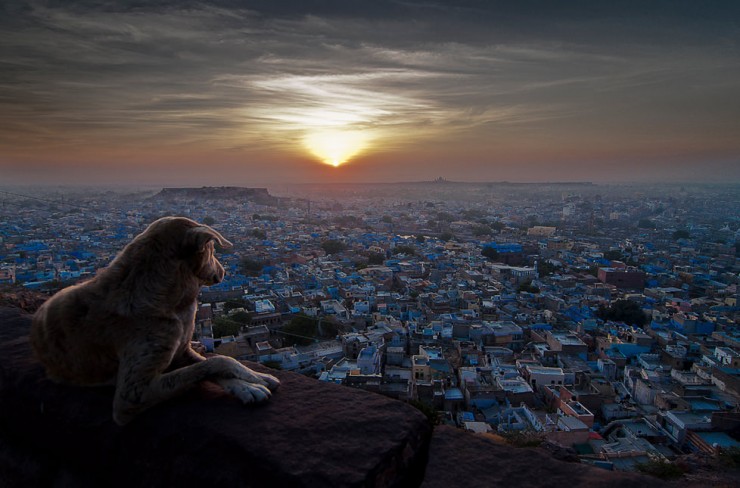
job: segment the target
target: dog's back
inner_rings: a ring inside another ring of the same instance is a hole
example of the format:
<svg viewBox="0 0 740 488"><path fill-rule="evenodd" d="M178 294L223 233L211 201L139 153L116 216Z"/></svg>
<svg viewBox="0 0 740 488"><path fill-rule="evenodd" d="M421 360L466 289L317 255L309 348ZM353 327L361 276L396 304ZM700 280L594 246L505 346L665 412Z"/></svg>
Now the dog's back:
<svg viewBox="0 0 740 488"><path fill-rule="evenodd" d="M128 244L110 264L89 281L63 289L48 300L34 316L31 334L31 344L38 358L45 366L49 377L54 380L75 385L111 384L115 382L121 351L136 332L134 325L141 316L167 315L181 298L182 290L188 290L193 295L185 301L193 302L200 284L191 272L183 272L175 256L187 230L197 227L197 223L187 219L164 218L155 222Z"/></svg>
<svg viewBox="0 0 740 488"><path fill-rule="evenodd" d="M46 368L47 374L53 380L70 384L85 385L110 384L114 383L118 364L118 358L110 335L112 318L99 316L94 289L85 283L62 290L43 304L33 317L30 341L36 355ZM100 327L96 318L102 319L106 323Z"/></svg>

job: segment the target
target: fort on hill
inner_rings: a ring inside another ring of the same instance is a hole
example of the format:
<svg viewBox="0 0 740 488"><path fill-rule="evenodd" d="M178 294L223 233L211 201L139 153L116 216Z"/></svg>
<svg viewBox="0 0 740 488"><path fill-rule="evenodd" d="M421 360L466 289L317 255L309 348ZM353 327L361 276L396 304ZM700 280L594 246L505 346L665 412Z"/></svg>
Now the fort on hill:
<svg viewBox="0 0 740 488"><path fill-rule="evenodd" d="M277 197L271 196L266 188L226 187L200 187L198 188L164 188L152 198L168 200L185 199L209 199L214 200L241 199L264 205L278 206L280 200Z"/></svg>

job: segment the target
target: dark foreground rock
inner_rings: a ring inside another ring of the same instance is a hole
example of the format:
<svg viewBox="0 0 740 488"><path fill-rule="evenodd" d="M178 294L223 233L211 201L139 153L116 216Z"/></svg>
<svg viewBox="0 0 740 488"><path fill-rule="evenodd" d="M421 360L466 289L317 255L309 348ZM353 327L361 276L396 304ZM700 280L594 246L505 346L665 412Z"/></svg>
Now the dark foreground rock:
<svg viewBox="0 0 740 488"><path fill-rule="evenodd" d="M552 458L550 454L540 448L514 448L501 444L481 435L475 435L447 426L437 426L433 433L429 455L429 462L422 488L447 488L455 486L463 486L467 488L487 488L499 486L514 487L614 487L633 488L639 486L649 486L655 488L664 485L660 480L636 474L612 472L586 465L559 461Z"/></svg>
<svg viewBox="0 0 740 488"><path fill-rule="evenodd" d="M27 337L30 317L12 309L1 309L0 316L1 337L0 352L0 486L213 486L246 487L269 486L324 487L357 486L418 486L423 471L430 430L424 416L411 406L371 393L318 382L296 374L276 372L283 384L267 405L245 406L210 382L178 399L156 407L122 429L111 421L112 388L79 388L57 385L45 379L41 365L32 359Z"/></svg>
<svg viewBox="0 0 740 488"><path fill-rule="evenodd" d="M369 392L323 383L293 373L277 372L283 385L268 403L258 406L244 406L212 383L204 383L186 395L152 409L122 429L111 420L113 388L80 388L58 385L45 379L42 366L33 359L27 339L31 316L16 308L0 308L0 487L50 486L55 487L179 486L278 487L451 487L660 486L660 481L632 474L613 473L584 465L558 461L543 450L513 448L445 426L436 427L433 436L424 415L407 405Z"/></svg>

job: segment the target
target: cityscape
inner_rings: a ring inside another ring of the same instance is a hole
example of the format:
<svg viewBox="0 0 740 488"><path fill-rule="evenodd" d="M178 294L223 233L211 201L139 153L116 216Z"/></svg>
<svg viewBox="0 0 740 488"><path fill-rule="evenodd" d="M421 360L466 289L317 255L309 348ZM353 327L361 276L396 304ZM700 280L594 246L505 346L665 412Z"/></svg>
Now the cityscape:
<svg viewBox="0 0 740 488"><path fill-rule="evenodd" d="M13 0L0 3L0 486L234 486L483 488L493 486L740 486L740 1L510 0Z"/></svg>
<svg viewBox="0 0 740 488"><path fill-rule="evenodd" d="M195 338L207 351L306 375L316 380L367 390L413 404L434 422L497 437L506 442L545 442L568 449L582 462L617 471L638 471L651 462L669 463L686 456L713 455L740 447L736 429L740 406L740 352L738 255L740 248L740 203L737 185L648 185L461 183L439 178L425 183L283 185L269 188L215 187L183 188L5 188L0 195L0 282L5 294L22 292L46 295L92 276L150 222L163 215L181 215L212 226L234 243L234 248L217 253L227 272L223 282L200 291Z"/></svg>

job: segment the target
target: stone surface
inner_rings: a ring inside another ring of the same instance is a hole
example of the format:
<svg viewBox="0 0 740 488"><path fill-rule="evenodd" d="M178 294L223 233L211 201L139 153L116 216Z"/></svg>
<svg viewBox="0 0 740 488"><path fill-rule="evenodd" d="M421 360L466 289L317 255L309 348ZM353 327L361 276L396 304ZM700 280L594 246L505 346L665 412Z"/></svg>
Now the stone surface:
<svg viewBox="0 0 740 488"><path fill-rule="evenodd" d="M58 385L45 379L41 365L32 358L27 338L30 316L8 308L0 310L0 464L0 486L213 486L294 486L298 487L417 486L421 480L430 431L424 415L408 405L375 394L323 383L293 373L277 372L283 386L266 405L244 406L212 383L206 383L186 395L152 409L122 429L111 420L112 388L80 388Z"/></svg>
<svg viewBox="0 0 740 488"><path fill-rule="evenodd" d="M656 488L665 485L659 479L631 473L612 472L586 465L555 460L544 450L537 448L514 448L500 444L488 438L446 426L437 426L434 431L430 445L429 460L422 488L446 488L457 486L468 488L488 488L497 486L516 487L616 487L632 488L638 486L648 486Z"/></svg>

